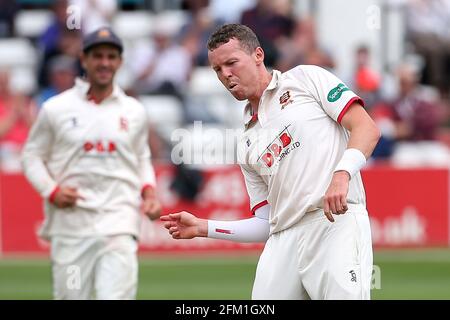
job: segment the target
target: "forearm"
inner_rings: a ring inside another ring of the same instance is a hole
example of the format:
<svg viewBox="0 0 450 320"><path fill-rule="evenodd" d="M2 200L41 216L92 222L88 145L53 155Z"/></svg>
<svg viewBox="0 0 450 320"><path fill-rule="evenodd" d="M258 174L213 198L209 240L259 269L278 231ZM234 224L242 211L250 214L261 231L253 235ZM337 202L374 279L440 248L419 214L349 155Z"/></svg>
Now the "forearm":
<svg viewBox="0 0 450 320"><path fill-rule="evenodd" d="M207 237L211 238L228 240L238 242L265 242L269 236L269 221L255 216L251 218L242 220L232 221L226 221L208 220L208 228Z"/></svg>
<svg viewBox="0 0 450 320"><path fill-rule="evenodd" d="M38 193L44 198L48 198L57 186L57 182L51 177L44 163L41 159L32 156L26 155L22 157L22 165L24 173L28 180L33 186Z"/></svg>
<svg viewBox="0 0 450 320"><path fill-rule="evenodd" d="M368 159L371 155L380 137L380 131L375 123L361 105L356 103L351 106L343 117L341 123L342 126L350 132L350 136L347 145L347 149L357 149Z"/></svg>
<svg viewBox="0 0 450 320"><path fill-rule="evenodd" d="M23 147L22 156L22 165L24 173L28 180L41 195L42 197L46 198L53 192L57 185L56 181L50 174L46 165L51 147L53 143L53 137L52 130L50 129L45 110L41 109L40 117L30 131L27 141Z"/></svg>
<svg viewBox="0 0 450 320"><path fill-rule="evenodd" d="M268 239L270 230L269 221L270 205L266 205L255 210L255 216L252 218L234 221L226 221L208 220L207 231L208 231L207 236L211 238L228 240L238 242L264 242Z"/></svg>
<svg viewBox="0 0 450 320"><path fill-rule="evenodd" d="M366 161L371 155L380 137L380 131L376 125L370 117L360 105L354 105L349 110L342 120L342 124L350 133L350 135L345 152L334 170L335 172L342 171L347 171L350 179L362 169L366 163Z"/></svg>

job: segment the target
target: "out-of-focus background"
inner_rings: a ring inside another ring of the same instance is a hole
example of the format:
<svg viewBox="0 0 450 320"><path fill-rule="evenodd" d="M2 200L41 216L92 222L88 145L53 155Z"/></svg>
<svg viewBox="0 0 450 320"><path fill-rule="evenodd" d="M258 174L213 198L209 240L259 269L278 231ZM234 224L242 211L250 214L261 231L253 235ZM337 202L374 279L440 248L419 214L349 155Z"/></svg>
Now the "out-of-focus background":
<svg viewBox="0 0 450 320"><path fill-rule="evenodd" d="M149 142L157 175L159 196L165 213L183 210L192 211L203 217L229 219L250 217L249 204L240 170L236 164L234 130L241 128L243 103L237 102L222 86L208 66L206 42L211 32L222 23L241 22L253 28L261 40L268 67L285 71L299 64L315 64L332 71L365 100L366 108L381 129L382 138L363 173L371 222L375 256L372 294L374 299L450 299L450 0L62 0L0 0L0 299L51 299L51 276L47 243L37 237L36 232L43 220L42 201L22 176L19 157L29 129L45 100L71 87L82 71L77 59L83 34L103 25L109 25L125 40L124 63L117 77L118 83L130 94L141 100L147 110L151 125ZM143 221L141 233L139 299L249 299L260 245L239 244L209 239L177 241L171 239L159 222ZM173 133L182 127L192 146L190 157L195 164L175 165L173 152L179 142Z"/></svg>

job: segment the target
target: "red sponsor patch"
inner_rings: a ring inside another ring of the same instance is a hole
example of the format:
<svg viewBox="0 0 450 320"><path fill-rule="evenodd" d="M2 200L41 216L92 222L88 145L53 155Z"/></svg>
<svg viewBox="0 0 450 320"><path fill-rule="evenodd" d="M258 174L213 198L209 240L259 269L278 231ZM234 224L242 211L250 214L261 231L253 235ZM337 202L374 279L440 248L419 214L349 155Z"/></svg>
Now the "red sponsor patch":
<svg viewBox="0 0 450 320"><path fill-rule="evenodd" d="M221 229L216 228L215 231L219 233L230 234L232 234L231 230Z"/></svg>

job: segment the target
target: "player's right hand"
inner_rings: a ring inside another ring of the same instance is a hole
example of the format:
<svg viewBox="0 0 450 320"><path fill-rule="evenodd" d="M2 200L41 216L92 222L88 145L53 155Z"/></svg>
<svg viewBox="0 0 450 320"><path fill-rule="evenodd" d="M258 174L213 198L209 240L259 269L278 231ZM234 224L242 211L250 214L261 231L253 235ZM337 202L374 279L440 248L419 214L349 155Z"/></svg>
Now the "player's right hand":
<svg viewBox="0 0 450 320"><path fill-rule="evenodd" d="M346 198L348 193L350 176L346 171L338 171L333 174L332 179L323 199L323 207L324 213L330 222L334 222L333 214L338 215L345 214L348 209L347 201Z"/></svg>
<svg viewBox="0 0 450 320"><path fill-rule="evenodd" d="M53 204L59 208L66 208L75 206L78 199L83 199L83 197L78 193L77 188L69 187L60 187L58 191L56 193L54 197Z"/></svg>
<svg viewBox="0 0 450 320"><path fill-rule="evenodd" d="M172 236L173 239L191 239L195 237L206 237L208 233L208 225L207 220L198 218L192 214L185 211L180 212L161 216L160 220L164 222L164 226L169 232Z"/></svg>

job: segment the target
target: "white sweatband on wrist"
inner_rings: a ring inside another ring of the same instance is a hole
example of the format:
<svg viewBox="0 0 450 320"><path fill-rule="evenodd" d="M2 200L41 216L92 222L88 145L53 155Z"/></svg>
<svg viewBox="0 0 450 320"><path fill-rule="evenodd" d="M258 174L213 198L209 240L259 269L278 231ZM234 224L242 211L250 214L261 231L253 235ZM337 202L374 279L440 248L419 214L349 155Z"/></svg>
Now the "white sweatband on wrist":
<svg viewBox="0 0 450 320"><path fill-rule="evenodd" d="M341 171L347 171L350 176L350 180L366 163L366 158L363 153L359 150L354 148L349 148L351 149L346 149L341 159L335 168L334 172Z"/></svg>
<svg viewBox="0 0 450 320"><path fill-rule="evenodd" d="M228 221L208 220L208 238L228 240L238 242L265 242L269 236L269 229L268 213L270 210L270 205L265 205L255 211L255 216L252 218L234 221ZM263 218L267 215L267 219Z"/></svg>

